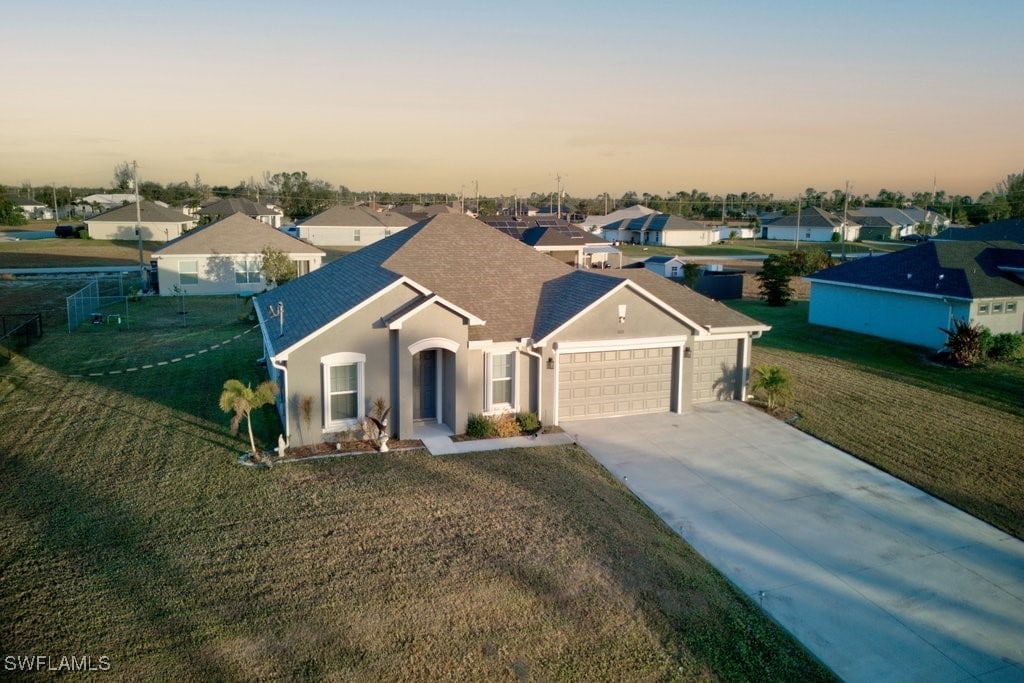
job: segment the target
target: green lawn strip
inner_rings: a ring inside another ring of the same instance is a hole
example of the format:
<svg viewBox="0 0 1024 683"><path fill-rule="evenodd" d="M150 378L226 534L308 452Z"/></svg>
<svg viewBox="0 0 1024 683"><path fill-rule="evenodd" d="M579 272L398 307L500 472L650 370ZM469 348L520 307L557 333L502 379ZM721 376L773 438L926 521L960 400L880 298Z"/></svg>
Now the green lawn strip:
<svg viewBox="0 0 1024 683"><path fill-rule="evenodd" d="M80 239L60 239L55 237L36 240L27 240L0 243L0 268L19 268L62 267L107 265L135 265L139 263L138 242ZM148 266L152 255L152 251L160 247L163 243L151 242L143 242L143 262Z"/></svg>
<svg viewBox="0 0 1024 683"><path fill-rule="evenodd" d="M1024 418L1024 363L993 363L970 369L953 368L936 364L928 360L928 350L878 338L810 324L807 322L808 302L794 302L784 307L770 307L759 301L744 300L725 302L732 308L772 326L772 330L755 342L755 347L792 351L804 354L842 360L854 364L862 370L893 378L943 394L956 396ZM941 399L933 409L941 412L944 403Z"/></svg>
<svg viewBox="0 0 1024 683"><path fill-rule="evenodd" d="M1018 415L983 404L971 397L944 389L939 382L934 384L909 382L897 372L885 373L854 362L786 349L775 348L757 343L753 350L753 362L785 366L793 376L796 397L792 407L801 415L795 426L1020 538L1024 538L1024 498L1019 494L1024 477L1024 461L1018 456L1024 439L1024 423Z"/></svg>
<svg viewBox="0 0 1024 683"><path fill-rule="evenodd" d="M422 452L367 456L260 470L233 465L242 441L228 435L214 408L187 413L185 405L204 405L206 388L132 375L112 382L71 379L40 363L58 348L35 346L2 370L12 388L0 397L6 427L0 434L0 563L5 578L0 596L4 641L9 652L77 652L109 655L120 678L405 678L492 679L520 674L541 680L693 679L822 680L830 675L587 455L571 446L433 459ZM159 384L162 392L192 397L155 401L131 382Z"/></svg>

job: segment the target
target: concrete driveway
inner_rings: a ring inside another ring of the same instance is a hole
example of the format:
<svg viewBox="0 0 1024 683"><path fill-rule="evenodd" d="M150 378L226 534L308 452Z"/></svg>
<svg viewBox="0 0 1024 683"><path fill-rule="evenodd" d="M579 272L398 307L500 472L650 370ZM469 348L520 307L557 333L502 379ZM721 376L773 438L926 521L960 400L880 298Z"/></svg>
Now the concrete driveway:
<svg viewBox="0 0 1024 683"><path fill-rule="evenodd" d="M563 423L562 427L708 560L842 678L848 681L1024 681L1024 543L858 460L740 402L704 404L687 415L666 414Z"/></svg>

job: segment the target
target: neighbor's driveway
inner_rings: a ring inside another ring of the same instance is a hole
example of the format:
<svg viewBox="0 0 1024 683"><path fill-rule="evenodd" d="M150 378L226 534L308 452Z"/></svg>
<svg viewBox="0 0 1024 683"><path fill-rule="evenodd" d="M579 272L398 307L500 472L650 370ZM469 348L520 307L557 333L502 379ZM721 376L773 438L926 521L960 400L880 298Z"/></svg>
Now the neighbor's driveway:
<svg viewBox="0 0 1024 683"><path fill-rule="evenodd" d="M707 559L846 681L953 680L1024 681L1024 543L858 460L742 403L726 402L703 405L686 415L667 414L562 423L562 427Z"/></svg>

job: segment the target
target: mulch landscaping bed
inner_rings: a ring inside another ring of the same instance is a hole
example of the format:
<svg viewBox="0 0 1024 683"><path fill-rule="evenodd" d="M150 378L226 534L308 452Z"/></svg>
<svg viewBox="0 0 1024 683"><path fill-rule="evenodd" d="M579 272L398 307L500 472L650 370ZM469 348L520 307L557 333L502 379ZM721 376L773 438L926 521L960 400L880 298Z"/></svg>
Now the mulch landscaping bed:
<svg viewBox="0 0 1024 683"><path fill-rule="evenodd" d="M340 441L340 449L336 447L336 444L322 443L302 447L290 448L286 451L286 459L293 460L327 455L346 454L370 452L378 452L371 442L363 440ZM388 450L423 448L421 440L388 440Z"/></svg>

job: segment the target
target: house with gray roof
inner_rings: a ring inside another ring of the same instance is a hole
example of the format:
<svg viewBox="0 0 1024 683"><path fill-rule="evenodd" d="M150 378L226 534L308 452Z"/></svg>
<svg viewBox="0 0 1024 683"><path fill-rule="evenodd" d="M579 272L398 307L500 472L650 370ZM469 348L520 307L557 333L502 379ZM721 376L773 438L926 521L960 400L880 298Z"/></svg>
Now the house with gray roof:
<svg viewBox="0 0 1024 683"><path fill-rule="evenodd" d="M608 241L645 245L668 246L693 246L708 245L717 241L717 230L704 224L677 216L663 213L653 213L630 219L624 219L610 223L602 227L602 234Z"/></svg>
<svg viewBox="0 0 1024 683"><path fill-rule="evenodd" d="M325 253L319 249L241 213L235 213L221 220L188 232L164 245L152 254L157 264L158 288L160 295L168 296L180 293L210 295L252 293L267 289L267 282L261 271L262 253L265 248L271 248L286 254L295 265L296 275L303 276L319 268Z"/></svg>
<svg viewBox="0 0 1024 683"><path fill-rule="evenodd" d="M274 228L280 228L282 223L282 212L264 205L259 204L243 197L226 197L204 205L198 212L199 216L204 216L213 221L217 221L236 213L241 213Z"/></svg>
<svg viewBox="0 0 1024 683"><path fill-rule="evenodd" d="M861 226L860 235L861 240L895 240L906 235L917 233L918 222L900 209L889 207L863 207L849 212L849 216Z"/></svg>
<svg viewBox="0 0 1024 683"><path fill-rule="evenodd" d="M812 323L940 350L947 338L943 330L949 330L955 319L986 326L993 334L1024 331L1024 248L1019 243L970 241L942 242L930 241L914 247L886 254L863 258L820 271L804 278L811 284L809 318Z"/></svg>
<svg viewBox="0 0 1024 683"><path fill-rule="evenodd" d="M478 218L482 222L513 238L521 241L539 251L576 267L597 267L601 268L622 266L622 253L605 239L565 220L551 217L530 217L520 218L504 216Z"/></svg>
<svg viewBox="0 0 1024 683"><path fill-rule="evenodd" d="M53 208L47 205L30 198L11 193L3 197L19 208L27 219L42 220L48 220L54 218Z"/></svg>
<svg viewBox="0 0 1024 683"><path fill-rule="evenodd" d="M558 425L559 420L684 410L702 401L744 398L752 341L769 327L644 269L595 271L572 268L466 215L439 215L413 225L255 298L270 375L282 389L278 407L289 444L332 443L338 433L357 428L378 396L392 409L391 436L414 438L419 427L464 433L470 414L534 411L545 424Z"/></svg>
<svg viewBox="0 0 1024 683"><path fill-rule="evenodd" d="M336 205L310 218L298 225L298 237L318 246L333 246L362 247L376 242L402 230L415 222L407 216L387 209L362 205L352 206Z"/></svg>
<svg viewBox="0 0 1024 683"><path fill-rule="evenodd" d="M1016 218L1010 218L991 222L971 228L953 227L947 228L931 239L937 241L1010 241L1020 244L1024 244L1024 219Z"/></svg>
<svg viewBox="0 0 1024 683"><path fill-rule="evenodd" d="M797 213L786 215L771 222L764 226L766 239L775 240L819 242L828 242L833 240L833 235L838 235L848 241L853 241L859 238L859 223L852 219L844 221L842 217L818 207L807 207Z"/></svg>
<svg viewBox="0 0 1024 683"><path fill-rule="evenodd" d="M643 267L663 277L676 278L682 278L684 273L685 262L677 256L661 255L657 255L647 258L643 263Z"/></svg>
<svg viewBox="0 0 1024 683"><path fill-rule="evenodd" d="M912 206L901 210L919 225L924 224L928 225L934 233L952 225L952 221L946 216L929 208L924 208Z"/></svg>
<svg viewBox="0 0 1024 683"><path fill-rule="evenodd" d="M90 238L109 240L135 240L139 238L135 233L137 217L143 241L169 242L195 227L197 219L147 200L141 200L137 211L135 202L115 208L85 220Z"/></svg>

